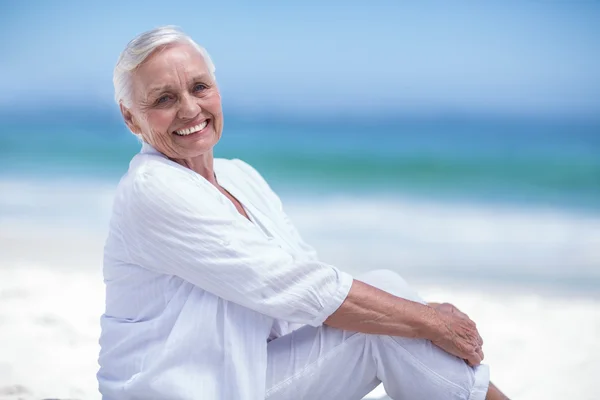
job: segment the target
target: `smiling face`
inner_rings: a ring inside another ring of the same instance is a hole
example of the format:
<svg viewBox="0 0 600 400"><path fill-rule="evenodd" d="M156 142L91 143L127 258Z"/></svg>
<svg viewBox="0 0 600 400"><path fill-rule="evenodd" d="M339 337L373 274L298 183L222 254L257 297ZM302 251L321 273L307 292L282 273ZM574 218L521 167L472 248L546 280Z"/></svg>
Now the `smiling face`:
<svg viewBox="0 0 600 400"><path fill-rule="evenodd" d="M158 50L147 58L133 73L131 107L128 108L121 104L121 111L129 128L160 152L175 160L187 160L206 154L212 154L213 147L219 140L222 134L223 122L220 93L203 57L198 50L189 44L173 44Z"/></svg>

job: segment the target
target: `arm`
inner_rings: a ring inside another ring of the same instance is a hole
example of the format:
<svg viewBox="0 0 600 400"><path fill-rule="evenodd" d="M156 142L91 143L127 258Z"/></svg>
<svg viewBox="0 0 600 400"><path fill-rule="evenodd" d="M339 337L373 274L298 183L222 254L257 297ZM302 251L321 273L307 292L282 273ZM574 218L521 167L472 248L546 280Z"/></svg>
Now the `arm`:
<svg viewBox="0 0 600 400"><path fill-rule="evenodd" d="M339 308L325 320L324 324L341 329L365 333L428 339L449 353L466 360L471 365L477 365L482 361L483 357L481 346L483 342L476 329L475 324L462 313L453 312L452 307L432 307L398 297L355 279L347 297Z"/></svg>
<svg viewBox="0 0 600 400"><path fill-rule="evenodd" d="M342 304L324 323L330 326L351 331L373 334L388 335L415 338L426 338L429 327L435 316L430 307L398 297L358 280L354 280L350 292Z"/></svg>

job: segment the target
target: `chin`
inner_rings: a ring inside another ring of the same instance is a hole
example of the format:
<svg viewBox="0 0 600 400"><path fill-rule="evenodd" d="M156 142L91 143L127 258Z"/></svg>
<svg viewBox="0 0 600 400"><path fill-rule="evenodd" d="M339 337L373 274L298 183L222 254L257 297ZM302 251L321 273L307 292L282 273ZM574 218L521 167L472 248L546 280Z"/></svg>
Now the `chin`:
<svg viewBox="0 0 600 400"><path fill-rule="evenodd" d="M191 143L187 146L183 146L184 148L183 152L189 155L187 157L196 157L208 153L212 153L214 146L217 144L218 140L217 138L204 138L198 140Z"/></svg>

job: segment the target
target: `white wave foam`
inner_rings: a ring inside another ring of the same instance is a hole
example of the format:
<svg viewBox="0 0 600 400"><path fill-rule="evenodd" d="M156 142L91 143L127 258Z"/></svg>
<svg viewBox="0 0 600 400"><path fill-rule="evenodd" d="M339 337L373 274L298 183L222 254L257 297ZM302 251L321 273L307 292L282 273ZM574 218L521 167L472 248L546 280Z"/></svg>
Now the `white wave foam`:
<svg viewBox="0 0 600 400"><path fill-rule="evenodd" d="M332 199L317 199L289 204L286 209L303 234L320 252L322 257L335 264L353 271L376 268L390 268L411 276L445 275L467 277L488 277L492 279L511 277L545 281L568 280L600 283L600 214L583 214L565 210L522 209L488 205L464 205L402 200L366 199L355 200L348 197Z"/></svg>
<svg viewBox="0 0 600 400"><path fill-rule="evenodd" d="M335 197L313 196L300 198L289 193L282 196L285 208L305 238L316 247L323 259L349 271L358 272L375 268L391 268L409 276L452 276L494 279L591 284L600 284L600 214L541 208L518 208L487 204L455 204L414 199L370 197L359 198L341 194ZM84 229L102 236L108 224L115 185L93 181L22 181L5 179L0 182L0 232L35 232L56 237L57 227L66 230Z"/></svg>
<svg viewBox="0 0 600 400"><path fill-rule="evenodd" d="M566 210L506 207L488 204L454 204L421 200L369 197L358 198L340 194L336 197L313 196L301 198L286 193L283 197L285 208L306 239L315 246L324 259L346 270L358 272L374 268L391 268L409 276L451 276L553 282L558 281L585 284L600 284L600 214L582 213ZM84 229L102 236L108 224L115 185L93 181L22 181L5 179L0 182L0 232L34 232L55 237L57 228L68 230Z"/></svg>

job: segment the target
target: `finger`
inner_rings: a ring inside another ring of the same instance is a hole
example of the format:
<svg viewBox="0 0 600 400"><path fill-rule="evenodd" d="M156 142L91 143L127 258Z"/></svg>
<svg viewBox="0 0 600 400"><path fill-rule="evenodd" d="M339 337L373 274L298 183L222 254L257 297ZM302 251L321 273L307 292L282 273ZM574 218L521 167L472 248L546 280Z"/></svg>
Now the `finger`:
<svg viewBox="0 0 600 400"><path fill-rule="evenodd" d="M471 336L478 346L481 347L483 344L483 340L478 331L476 328L473 328L472 333L471 331L472 336Z"/></svg>
<svg viewBox="0 0 600 400"><path fill-rule="evenodd" d="M475 342L478 346L482 346L484 342L481 336L478 331L474 322L470 321L470 323L468 326L468 337Z"/></svg>
<svg viewBox="0 0 600 400"><path fill-rule="evenodd" d="M474 366L478 365L482 361L482 357L483 353L480 347L475 345L473 345L467 354L467 358L469 365Z"/></svg>
<svg viewBox="0 0 600 400"><path fill-rule="evenodd" d="M474 367L480 364L481 360L480 355L476 353L478 352L474 352L467 360L467 361L470 366Z"/></svg>
<svg viewBox="0 0 600 400"><path fill-rule="evenodd" d="M477 353L480 358L480 362L483 361L484 357L484 355L483 351L481 347L478 347L477 349Z"/></svg>
<svg viewBox="0 0 600 400"><path fill-rule="evenodd" d="M473 331L469 336L469 339L474 346L478 347L482 347L483 345L483 340L477 331Z"/></svg>
<svg viewBox="0 0 600 400"><path fill-rule="evenodd" d="M475 354L476 352L479 357L479 362L483 361L483 355L484 357L483 350L481 347L477 346L475 349Z"/></svg>

